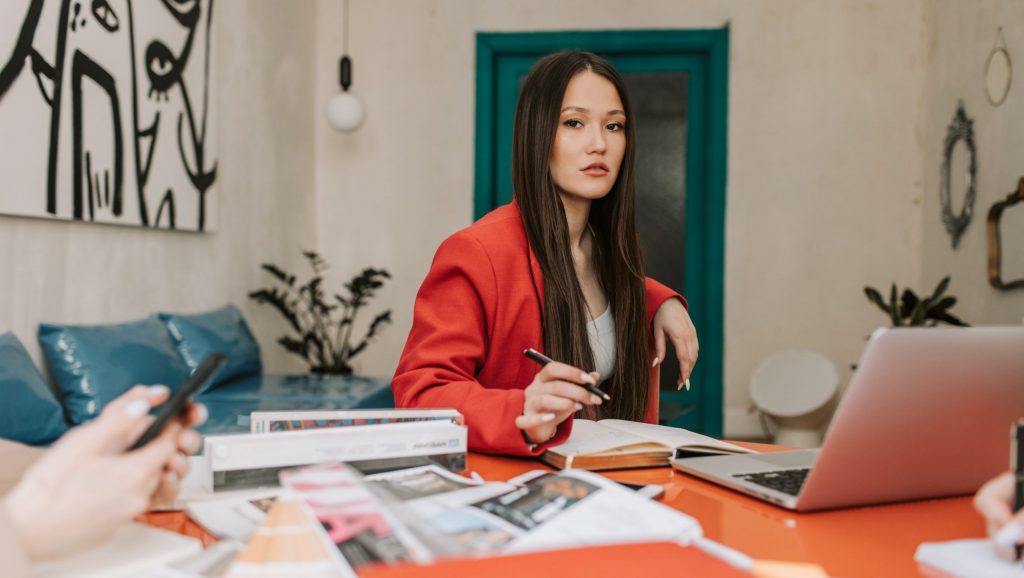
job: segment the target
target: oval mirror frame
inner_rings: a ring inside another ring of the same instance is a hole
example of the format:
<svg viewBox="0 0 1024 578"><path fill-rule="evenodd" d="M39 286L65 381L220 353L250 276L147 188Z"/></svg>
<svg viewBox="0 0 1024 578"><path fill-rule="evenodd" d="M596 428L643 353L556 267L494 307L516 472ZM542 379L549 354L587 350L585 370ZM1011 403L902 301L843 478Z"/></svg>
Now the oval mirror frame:
<svg viewBox="0 0 1024 578"><path fill-rule="evenodd" d="M942 206L942 219L946 229L952 239L952 247L956 249L963 234L971 220L976 193L976 149L973 130L973 120L966 116L963 101L959 101L953 121L949 126L945 140L943 160L941 169L940 198ZM968 152L968 164L967 187L962 208L959 214L954 215L952 210L951 187L951 168L952 155L957 143L963 140Z"/></svg>
<svg viewBox="0 0 1024 578"><path fill-rule="evenodd" d="M985 90L986 97L992 106L998 107L1006 100L1012 83L1012 62L1009 54L1005 47L1001 27L997 32L996 42L986 61L984 72Z"/></svg>

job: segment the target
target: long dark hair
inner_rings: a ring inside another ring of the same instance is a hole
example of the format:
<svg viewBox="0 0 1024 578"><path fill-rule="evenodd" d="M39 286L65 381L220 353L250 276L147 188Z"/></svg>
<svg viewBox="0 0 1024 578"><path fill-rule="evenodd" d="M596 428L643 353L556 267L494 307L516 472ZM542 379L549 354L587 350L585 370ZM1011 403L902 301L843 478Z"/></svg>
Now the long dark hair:
<svg viewBox="0 0 1024 578"><path fill-rule="evenodd" d="M572 262L566 215L549 168L551 154L565 91L570 80L578 73L589 71L608 79L617 90L626 116L624 155L616 181L607 196L592 202L588 219L594 234L594 259L600 282L608 298L615 322L616 355L614 372L601 387L613 398L597 408L595 417L610 417L640 421L644 418L649 400L649 346L646 316L643 255L635 226L635 128L624 80L604 58L588 52L566 51L548 55L536 63L526 77L518 100L514 124L512 169L515 198L520 208L528 239L540 265L544 280L543 336L545 349L551 357L590 371L594 370L595 364L586 329L587 305Z"/></svg>

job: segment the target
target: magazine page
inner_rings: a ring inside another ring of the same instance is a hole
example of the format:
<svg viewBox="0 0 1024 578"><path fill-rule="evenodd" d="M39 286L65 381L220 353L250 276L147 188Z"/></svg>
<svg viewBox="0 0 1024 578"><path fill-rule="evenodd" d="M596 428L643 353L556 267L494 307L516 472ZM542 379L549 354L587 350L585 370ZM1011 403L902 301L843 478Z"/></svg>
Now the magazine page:
<svg viewBox="0 0 1024 578"><path fill-rule="evenodd" d="M438 511L466 505L505 493L513 489L513 485L500 482L486 482L459 475L436 465L429 465L366 476L364 479L371 489L386 492L404 507L412 509L419 517L427 516Z"/></svg>
<svg viewBox="0 0 1024 578"><path fill-rule="evenodd" d="M218 538L242 541L246 541L264 519L271 506L280 494L280 490L250 492L244 495L219 499L193 501L186 506L187 516Z"/></svg>
<svg viewBox="0 0 1024 578"><path fill-rule="evenodd" d="M753 450L748 449L684 429L645 423L613 419L605 419L597 423L602 426L616 431L654 441L672 448L692 448L699 451L704 450L716 450L727 453L758 453Z"/></svg>
<svg viewBox="0 0 1024 578"><path fill-rule="evenodd" d="M455 409L367 409L363 410L297 411L255 412L250 413L250 433L261 433L368 425L431 421L448 421L461 426L464 422L463 416Z"/></svg>
<svg viewBox="0 0 1024 578"><path fill-rule="evenodd" d="M122 526L111 536L84 550L64 557L52 558L34 562L31 571L33 578L98 578L151 576L165 564L192 556L202 551L203 545L198 539L139 523L130 523ZM0 576L8 576L9 572L0 572Z"/></svg>
<svg viewBox="0 0 1024 578"><path fill-rule="evenodd" d="M639 496L612 481L586 471L564 471L559 473L529 474L520 477L527 480L523 486L506 493L464 507L435 512L426 521L434 529L436 541L450 545L441 555L489 555L629 542L656 541L673 541L686 543L701 535L701 528L696 520L677 511Z"/></svg>
<svg viewBox="0 0 1024 578"><path fill-rule="evenodd" d="M570 470L537 477L518 491L477 506L529 531L508 545L506 553L633 542L658 541L672 541L687 543L703 533L698 521L693 518L657 502L646 499L600 475L584 471Z"/></svg>
<svg viewBox="0 0 1024 578"><path fill-rule="evenodd" d="M264 520L255 531L245 547L230 564L224 578L266 578L270 576L287 576L291 578L357 578L355 571L338 556L332 544L327 543L322 537L322 532L299 496L285 492L273 504Z"/></svg>
<svg viewBox="0 0 1024 578"><path fill-rule="evenodd" d="M609 428L591 420L581 419L574 419L570 436L564 443L549 450L562 455L571 456L599 453L618 448L641 445L651 446L652 441L620 429Z"/></svg>
<svg viewBox="0 0 1024 578"><path fill-rule="evenodd" d="M425 563L431 561L433 556L420 540L402 524L369 487L360 474L352 468L343 464L325 464L280 472L281 485L300 497L313 517L322 527L321 536L330 547L338 563L355 571L366 564L378 563L391 564L403 562Z"/></svg>

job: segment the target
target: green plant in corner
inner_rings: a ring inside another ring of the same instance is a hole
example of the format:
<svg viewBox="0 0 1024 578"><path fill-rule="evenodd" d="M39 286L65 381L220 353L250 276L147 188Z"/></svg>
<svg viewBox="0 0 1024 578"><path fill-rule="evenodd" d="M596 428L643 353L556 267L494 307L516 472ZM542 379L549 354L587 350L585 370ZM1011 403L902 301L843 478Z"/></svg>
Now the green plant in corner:
<svg viewBox="0 0 1024 578"><path fill-rule="evenodd" d="M323 273L328 267L324 259L315 251L302 251L313 271L313 277L300 284L295 276L270 263L265 263L260 267L277 281L277 286L259 289L250 293L249 297L258 303L271 305L285 318L296 335L285 335L276 340L286 350L303 358L313 373L350 375L353 371L350 361L363 351L384 325L391 322L391 311L387 310L374 318L362 339L352 346L354 320L359 311L391 275L386 270L367 268L346 283L347 297L335 293L328 299L323 288Z"/></svg>
<svg viewBox="0 0 1024 578"><path fill-rule="evenodd" d="M879 291L867 285L864 289L865 293L870 301L875 304L889 316L893 327L908 326L935 326L941 323L958 326L970 326L949 311L956 304L957 300L953 295L943 296L950 283L950 277L946 276L939 283L931 295L923 299L919 298L911 289L905 288L900 295L895 283L891 285L889 301L885 301Z"/></svg>

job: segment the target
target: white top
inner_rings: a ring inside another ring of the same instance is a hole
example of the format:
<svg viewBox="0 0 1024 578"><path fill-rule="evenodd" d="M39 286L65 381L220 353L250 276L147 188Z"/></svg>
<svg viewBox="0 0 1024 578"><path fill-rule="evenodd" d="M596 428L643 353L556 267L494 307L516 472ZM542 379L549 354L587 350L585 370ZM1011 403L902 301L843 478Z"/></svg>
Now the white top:
<svg viewBox="0 0 1024 578"><path fill-rule="evenodd" d="M614 318L609 304L605 311L596 318L587 323L587 330L590 344L594 358L596 371L600 374L599 383L604 381L614 372L616 353L615 330Z"/></svg>

